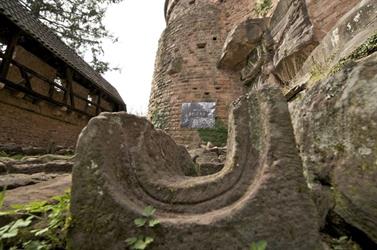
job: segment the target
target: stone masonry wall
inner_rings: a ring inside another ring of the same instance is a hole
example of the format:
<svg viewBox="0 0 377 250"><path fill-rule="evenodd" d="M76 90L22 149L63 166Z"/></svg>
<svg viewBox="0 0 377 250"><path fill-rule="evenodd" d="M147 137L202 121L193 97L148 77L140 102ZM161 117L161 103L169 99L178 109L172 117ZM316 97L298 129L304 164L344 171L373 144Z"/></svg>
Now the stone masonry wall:
<svg viewBox="0 0 377 250"><path fill-rule="evenodd" d="M31 104L31 102L20 99L14 96L7 90L0 90L0 144L6 144L13 143L23 147L30 146L48 148L51 144L67 147L73 147L81 130L86 124L88 119L84 117L78 116L74 113L68 113L57 110L47 104Z"/></svg>
<svg viewBox="0 0 377 250"><path fill-rule="evenodd" d="M156 118L163 120L164 129L179 143L184 144L196 143L200 141L196 131L192 129L185 129L180 127L181 107L182 103L187 102L213 101L217 103L216 112L216 117L226 122L230 103L243 93L243 87L240 83L238 74L217 69L216 65L221 53L225 38L222 7L221 3L214 1L197 1L191 4L187 1L179 1L175 6L168 21L168 25L161 38L155 66L155 71L149 107L149 116L152 120Z"/></svg>
<svg viewBox="0 0 377 250"><path fill-rule="evenodd" d="M160 44L155 67L155 71L149 108L149 118L153 120L159 120L158 124L168 132L179 143L185 144L196 143L200 140L195 130L180 128L181 106L183 102L215 101L217 104L216 117L222 119L226 124L228 113L228 105L245 91L240 80L239 72L217 69L216 64L220 56L221 50L229 31L247 17L259 17L254 10L258 1L254 0L167 0L165 8L167 23L167 27L160 40ZM335 25L337 21L355 5L359 0L336 1L324 0L302 0L307 6L310 21L313 25L314 33L313 44L318 43L329 30ZM271 0L272 8L266 16L270 16L279 1Z"/></svg>

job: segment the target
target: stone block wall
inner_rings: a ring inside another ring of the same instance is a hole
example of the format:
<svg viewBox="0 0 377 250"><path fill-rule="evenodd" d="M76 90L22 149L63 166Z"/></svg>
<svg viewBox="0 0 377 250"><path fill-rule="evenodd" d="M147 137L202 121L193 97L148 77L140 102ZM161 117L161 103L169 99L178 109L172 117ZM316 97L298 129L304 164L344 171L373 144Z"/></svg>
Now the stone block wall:
<svg viewBox="0 0 377 250"><path fill-rule="evenodd" d="M200 141L196 131L192 129L181 128L180 123L182 102L204 102L208 101L217 103L216 112L216 117L226 122L230 103L243 93L243 87L240 83L238 74L220 70L216 67L225 38L223 28L223 14L221 4L216 1L197 1L191 4L187 1L178 1L170 14L167 27L161 38L155 66L155 71L149 107L149 117L153 120L156 116L163 121L164 128L169 132L178 143L185 144L196 143Z"/></svg>
<svg viewBox="0 0 377 250"><path fill-rule="evenodd" d="M0 144L16 144L22 147L27 147L29 146L47 148L52 144L67 147L74 147L78 136L82 129L87 124L88 118L74 113L67 113L53 106L43 102L34 104L28 100L17 98L11 91L3 89L0 93Z"/></svg>
<svg viewBox="0 0 377 250"><path fill-rule="evenodd" d="M185 144L196 143L201 141L195 130L180 127L181 106L183 102L213 101L217 103L216 117L227 123L228 105L245 91L238 71L217 69L216 65L220 57L222 48L229 33L232 29L248 17L261 17L255 10L258 0L166 0L165 11L167 22L167 27L161 38L155 66L155 71L149 107L149 118L153 120L160 119L159 124L179 143ZM313 36L306 43L305 52L301 47L296 57L292 56L293 64L288 61L278 69L283 80L289 80L300 70L293 59L297 59L300 66L306 58L324 36L336 23L346 13L357 4L358 0L333 1L327 0L300 0L300 4L306 5L304 12L307 12L308 29L304 32L309 32L312 24ZM280 0L271 0L271 10L266 15L271 16Z"/></svg>

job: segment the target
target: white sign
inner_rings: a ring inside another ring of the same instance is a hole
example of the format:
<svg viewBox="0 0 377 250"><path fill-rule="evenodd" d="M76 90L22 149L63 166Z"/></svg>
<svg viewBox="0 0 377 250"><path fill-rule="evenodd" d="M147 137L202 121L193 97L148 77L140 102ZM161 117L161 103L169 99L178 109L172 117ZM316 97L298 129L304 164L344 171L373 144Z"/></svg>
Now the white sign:
<svg viewBox="0 0 377 250"><path fill-rule="evenodd" d="M194 102L192 103L183 103L181 110L181 128L213 128L215 125L215 116L216 102Z"/></svg>

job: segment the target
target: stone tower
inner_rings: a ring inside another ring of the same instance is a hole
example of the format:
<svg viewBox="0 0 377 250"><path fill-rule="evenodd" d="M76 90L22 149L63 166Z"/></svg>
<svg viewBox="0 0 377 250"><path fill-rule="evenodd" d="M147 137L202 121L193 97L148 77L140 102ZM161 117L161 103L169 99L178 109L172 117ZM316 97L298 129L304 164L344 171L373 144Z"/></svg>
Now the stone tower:
<svg viewBox="0 0 377 250"><path fill-rule="evenodd" d="M165 13L167 26L160 39L158 52L155 64L155 69L149 106L149 117L157 127L163 128L180 144L187 144L198 143L200 139L197 132L197 128L203 125L195 123L185 124L182 112L187 112L195 115L202 116L203 112L194 109L184 110L185 105L199 105L204 103L210 106L210 112L203 111L205 115L215 118L227 123L229 104L244 92L244 88L240 81L239 76L236 72L218 69L217 65L227 34L234 24L244 17L252 13L254 1L246 0L167 0L165 4ZM213 126L213 123L204 121L205 126Z"/></svg>

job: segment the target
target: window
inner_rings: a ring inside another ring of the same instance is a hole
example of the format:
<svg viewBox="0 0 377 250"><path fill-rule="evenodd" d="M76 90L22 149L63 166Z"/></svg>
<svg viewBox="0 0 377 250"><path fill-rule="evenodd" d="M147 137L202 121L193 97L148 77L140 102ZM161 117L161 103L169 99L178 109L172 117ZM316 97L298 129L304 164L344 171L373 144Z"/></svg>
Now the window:
<svg viewBox="0 0 377 250"><path fill-rule="evenodd" d="M7 45L6 45L1 42L0 43L0 56L6 54L5 53L7 48ZM2 62L2 58L0 57L0 64Z"/></svg>
<svg viewBox="0 0 377 250"><path fill-rule="evenodd" d="M88 94L87 99L88 101L92 102L93 101L93 97ZM88 106L90 107L93 105L90 103L88 103Z"/></svg>
<svg viewBox="0 0 377 250"><path fill-rule="evenodd" d="M56 77L53 81L55 81L53 82L59 86L63 87L63 85L62 81L60 77ZM54 89L58 92L62 92L64 91L60 88L56 86L54 86Z"/></svg>
<svg viewBox="0 0 377 250"><path fill-rule="evenodd" d="M1 41L0 44L0 51L3 55L6 51L7 45L2 43Z"/></svg>

